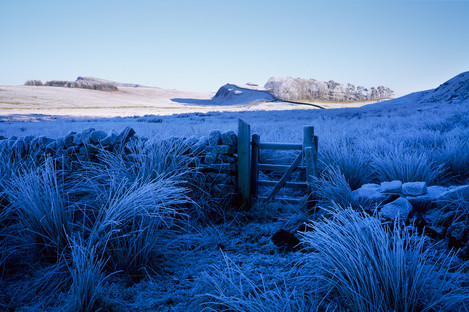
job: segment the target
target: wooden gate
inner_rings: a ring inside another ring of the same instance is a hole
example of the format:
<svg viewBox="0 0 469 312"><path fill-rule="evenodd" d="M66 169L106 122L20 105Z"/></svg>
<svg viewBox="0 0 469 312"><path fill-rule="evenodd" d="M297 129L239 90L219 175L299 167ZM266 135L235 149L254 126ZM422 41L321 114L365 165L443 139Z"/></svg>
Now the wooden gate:
<svg viewBox="0 0 469 312"><path fill-rule="evenodd" d="M282 188L294 188L305 189L308 196L311 191L311 181L313 176L317 177L318 172L317 165L318 139L314 134L314 126L303 127L303 144L294 144L261 142L260 136L256 134L250 135L250 125L239 119L238 126L238 186L243 204L249 207L253 200L259 200L268 201L273 200ZM300 151L291 165L281 164L264 164L260 163L260 151L265 149L274 150L281 150ZM277 181L259 179L259 173L262 171L268 171L283 172L282 177ZM288 182L294 170L305 170L306 181ZM274 187L268 196L259 196L258 190L261 185Z"/></svg>

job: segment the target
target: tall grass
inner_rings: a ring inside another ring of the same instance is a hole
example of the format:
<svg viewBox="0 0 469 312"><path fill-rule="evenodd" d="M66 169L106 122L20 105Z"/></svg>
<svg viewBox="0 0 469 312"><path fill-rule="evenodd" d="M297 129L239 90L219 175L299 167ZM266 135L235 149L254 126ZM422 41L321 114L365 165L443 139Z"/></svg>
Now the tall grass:
<svg viewBox="0 0 469 312"><path fill-rule="evenodd" d="M454 253L439 253L426 245L426 238L410 232L397 226L386 230L378 219L360 214L350 209L342 210L336 206L336 212L332 219L310 223L310 227L315 231L303 233L302 241L310 251L306 261L309 266L318 270L324 283L331 285L344 306L352 311L449 311L453 308L464 306L469 298L467 289L462 288L459 284L462 269L455 266L456 257Z"/></svg>
<svg viewBox="0 0 469 312"><path fill-rule="evenodd" d="M320 177L314 179L313 186L313 193L319 200L322 207L331 207L337 204L343 206L356 206L358 205L352 197L352 190L344 175L342 173L340 167L328 166L322 173Z"/></svg>
<svg viewBox="0 0 469 312"><path fill-rule="evenodd" d="M43 166L31 172L23 174L19 174L12 178L10 182L6 187L5 192L20 222L32 236L35 242L40 248L43 255L51 260L57 259L68 245L68 239L72 234L73 217L66 199L66 187L61 180L60 172L55 167L53 162L50 158Z"/></svg>
<svg viewBox="0 0 469 312"><path fill-rule="evenodd" d="M440 182L445 180L445 172L443 164L438 164L430 159L426 154L405 149L402 145L397 145L387 152L378 152L374 154L373 165L375 172L376 179L382 182L385 181L400 180L403 182L408 182L423 181L430 185Z"/></svg>
<svg viewBox="0 0 469 312"><path fill-rule="evenodd" d="M339 140L335 140L322 145L319 151L320 162L326 171L328 166L338 167L352 190L358 189L358 188L372 180L372 175L371 160L368 152L349 139L343 139Z"/></svg>
<svg viewBox="0 0 469 312"><path fill-rule="evenodd" d="M445 164L446 168L448 169L448 173L453 181L457 181L465 183L469 178L469 131L454 131L456 133L446 138L444 143L444 147L436 158L438 162Z"/></svg>
<svg viewBox="0 0 469 312"><path fill-rule="evenodd" d="M113 270L121 270L131 275L141 275L153 260L153 255L162 245L162 233L164 229L171 229L187 223L183 206L191 204L183 178L186 170L175 148L166 153L162 149L155 147L149 151L141 147L134 147L132 155L132 161L126 160L127 154L123 153L111 153L103 151L100 157L100 163L93 163L87 162L82 164L83 168L77 179L77 183L73 193L82 195L79 214L84 216L81 222L90 240L107 259L107 266Z"/></svg>
<svg viewBox="0 0 469 312"><path fill-rule="evenodd" d="M161 228L169 228L175 224L174 220L182 216L175 208L178 205L184 204L189 201L185 195L185 189L174 185L173 181L169 179L163 179L143 184L134 183L130 185L123 184L112 193L108 194L103 206L100 207L99 212L90 229L90 239L92 244L96 244L108 259L108 265L114 270L122 270L129 274L136 275L147 267L152 259L152 255L156 248L161 247Z"/></svg>
<svg viewBox="0 0 469 312"><path fill-rule="evenodd" d="M336 310L332 304L327 305L322 300L289 283L284 280L282 285L274 285L267 286L261 276L261 284L256 283L245 274L242 269L224 254L225 268L213 267L211 273L204 276L204 283L209 286L210 291L204 295L205 299L203 311L226 311L249 312L289 312L332 311Z"/></svg>
<svg viewBox="0 0 469 312"><path fill-rule="evenodd" d="M97 311L97 305L100 293L102 289L105 278L104 271L104 260L98 255L96 246L87 246L85 242L78 237L76 240L71 242L71 264L69 267L69 271L71 276L72 284L69 291L69 298L67 304L67 309L72 312L88 312Z"/></svg>

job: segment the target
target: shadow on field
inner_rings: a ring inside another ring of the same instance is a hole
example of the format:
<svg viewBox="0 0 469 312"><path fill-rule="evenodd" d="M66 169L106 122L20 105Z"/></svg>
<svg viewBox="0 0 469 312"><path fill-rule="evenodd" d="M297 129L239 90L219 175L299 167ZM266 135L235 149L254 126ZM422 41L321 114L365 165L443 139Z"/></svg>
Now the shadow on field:
<svg viewBox="0 0 469 312"><path fill-rule="evenodd" d="M208 99L201 99L183 98L172 98L171 101L183 104L203 105L214 105L213 101Z"/></svg>

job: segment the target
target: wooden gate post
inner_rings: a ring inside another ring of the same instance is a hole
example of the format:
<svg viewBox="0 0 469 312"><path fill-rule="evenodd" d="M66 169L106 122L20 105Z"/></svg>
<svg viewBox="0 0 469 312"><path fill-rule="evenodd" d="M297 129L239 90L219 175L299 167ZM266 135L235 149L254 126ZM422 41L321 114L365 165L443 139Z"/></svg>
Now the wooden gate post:
<svg viewBox="0 0 469 312"><path fill-rule="evenodd" d="M303 145L303 151L305 159L306 171L306 180L308 185L307 189L309 194L311 191L311 187L312 177L318 177L317 159L318 145L317 147L318 139L314 134L314 126L309 126L304 128Z"/></svg>
<svg viewBox="0 0 469 312"><path fill-rule="evenodd" d="M251 158L250 129L250 125L246 123L240 119L238 119L238 185L238 189L241 201L243 206L250 209L251 185L250 187L251 177Z"/></svg>
<svg viewBox="0 0 469 312"><path fill-rule="evenodd" d="M251 194L252 198L256 198L258 194L258 188L259 166L259 152L260 136L257 134L253 134L252 136L251 165Z"/></svg>

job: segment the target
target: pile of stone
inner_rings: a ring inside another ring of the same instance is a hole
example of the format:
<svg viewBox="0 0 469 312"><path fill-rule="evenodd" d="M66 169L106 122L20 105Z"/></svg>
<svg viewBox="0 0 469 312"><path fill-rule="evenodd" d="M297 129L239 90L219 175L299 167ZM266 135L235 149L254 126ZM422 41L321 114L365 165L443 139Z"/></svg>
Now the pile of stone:
<svg viewBox="0 0 469 312"><path fill-rule="evenodd" d="M414 226L434 239L446 239L449 248L461 249L464 257L469 259L469 189L469 185L455 186L427 186L425 182L411 182L403 183L397 180L378 184L366 184L351 193L354 201L368 204L375 203L379 210L378 215L383 222L398 221ZM459 207L460 211L454 211L455 207Z"/></svg>

